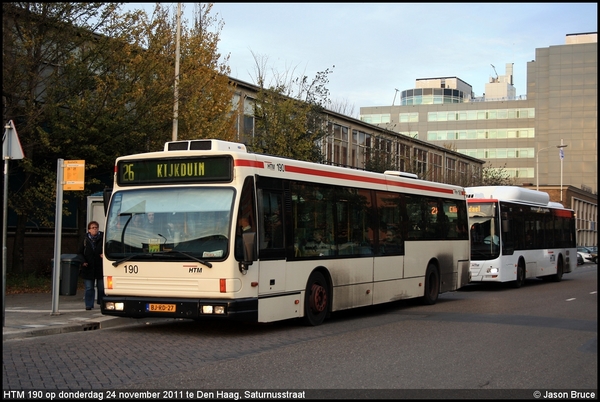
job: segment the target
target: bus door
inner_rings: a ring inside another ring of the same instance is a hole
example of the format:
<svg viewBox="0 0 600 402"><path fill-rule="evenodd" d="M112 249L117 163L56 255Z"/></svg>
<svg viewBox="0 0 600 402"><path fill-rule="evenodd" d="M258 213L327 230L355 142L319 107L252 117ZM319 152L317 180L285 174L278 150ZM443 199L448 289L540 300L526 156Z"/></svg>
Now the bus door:
<svg viewBox="0 0 600 402"><path fill-rule="evenodd" d="M258 209L259 277L259 322L265 322L277 320L301 317L304 313L302 301L303 297L299 288L288 288L286 275L290 263L286 257L286 251L290 253L289 240L289 228L287 222L289 218L284 212L284 193L281 189L263 188L257 188ZM303 291L305 286L303 282L298 285Z"/></svg>
<svg viewBox="0 0 600 402"><path fill-rule="evenodd" d="M259 188L257 192L258 194L258 243L260 268L259 275L259 294L265 294L282 292L286 290L286 259L283 200L283 191L277 189Z"/></svg>
<svg viewBox="0 0 600 402"><path fill-rule="evenodd" d="M404 266L405 242L407 237L408 227L408 217L406 211L405 199L403 194L378 191L376 194L376 206L379 212L378 233L377 239L378 247L377 252L383 256L391 258L381 258L375 260L374 273L374 282L404 278Z"/></svg>

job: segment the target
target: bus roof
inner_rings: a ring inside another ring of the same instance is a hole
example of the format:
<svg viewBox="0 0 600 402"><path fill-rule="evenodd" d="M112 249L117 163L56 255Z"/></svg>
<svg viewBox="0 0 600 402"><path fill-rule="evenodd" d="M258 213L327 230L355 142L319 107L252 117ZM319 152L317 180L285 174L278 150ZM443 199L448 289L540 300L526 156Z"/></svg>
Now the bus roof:
<svg viewBox="0 0 600 402"><path fill-rule="evenodd" d="M247 152L247 148L244 144L212 139L204 139L202 140L190 140L166 142L164 147L164 151L180 151L184 150L195 151L224 151Z"/></svg>
<svg viewBox="0 0 600 402"><path fill-rule="evenodd" d="M475 187L469 187L465 188L468 199L496 199L500 201L511 201L537 205L544 206L552 206L557 207L557 205L549 205L550 201L547 193L515 186L479 186Z"/></svg>

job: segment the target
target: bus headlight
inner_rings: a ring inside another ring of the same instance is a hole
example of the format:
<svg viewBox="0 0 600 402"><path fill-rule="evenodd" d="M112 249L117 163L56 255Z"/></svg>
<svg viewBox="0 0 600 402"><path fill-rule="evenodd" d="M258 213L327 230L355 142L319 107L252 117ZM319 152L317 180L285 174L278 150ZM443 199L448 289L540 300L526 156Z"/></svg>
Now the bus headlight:
<svg viewBox="0 0 600 402"><path fill-rule="evenodd" d="M487 269L487 273L490 274L497 274L499 273L499 269L495 267L490 267Z"/></svg>
<svg viewBox="0 0 600 402"><path fill-rule="evenodd" d="M124 303L122 302L105 302L105 309L108 310L119 311L123 311L124 309Z"/></svg>
<svg viewBox="0 0 600 402"><path fill-rule="evenodd" d="M205 314L211 314L224 315L225 313L225 306L217 305L215 306L211 305L203 305L202 308L202 313Z"/></svg>

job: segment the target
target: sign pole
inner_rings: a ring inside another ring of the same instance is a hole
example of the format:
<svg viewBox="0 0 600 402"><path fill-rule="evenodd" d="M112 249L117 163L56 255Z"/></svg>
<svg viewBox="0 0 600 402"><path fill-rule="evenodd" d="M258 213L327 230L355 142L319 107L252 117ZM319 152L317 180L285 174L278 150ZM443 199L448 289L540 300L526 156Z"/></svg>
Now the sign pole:
<svg viewBox="0 0 600 402"><path fill-rule="evenodd" d="M2 265L3 291L2 295L3 307L2 326L5 327L5 309L6 277L7 255L7 229L8 207L7 203L8 199L8 174L9 158L5 156L4 161L4 184L3 191L4 189L3 204L3 226L2 245L3 261Z"/></svg>
<svg viewBox="0 0 600 402"><path fill-rule="evenodd" d="M73 190L78 191L84 190L85 160L68 160L58 159L57 166L56 201L55 226L55 242L54 255L53 282L52 315L59 315L58 308L60 289L61 259L62 214L63 195L63 191L69 191Z"/></svg>
<svg viewBox="0 0 600 402"><path fill-rule="evenodd" d="M5 130L3 136L3 149L4 171L3 214L2 247L2 262L2 309L3 313L2 320L2 326L5 327L5 306L6 284L7 250L7 237L8 215L8 168L10 159L23 159L24 155L22 149L15 126L11 119L8 124L5 125Z"/></svg>
<svg viewBox="0 0 600 402"><path fill-rule="evenodd" d="M60 286L60 275L61 263L60 259L61 247L62 219L63 189L63 173L64 159L58 159L57 164L56 200L55 221L55 240L54 255L53 278L53 284L52 291L53 295L52 300L52 311L51 315L58 315L59 290Z"/></svg>

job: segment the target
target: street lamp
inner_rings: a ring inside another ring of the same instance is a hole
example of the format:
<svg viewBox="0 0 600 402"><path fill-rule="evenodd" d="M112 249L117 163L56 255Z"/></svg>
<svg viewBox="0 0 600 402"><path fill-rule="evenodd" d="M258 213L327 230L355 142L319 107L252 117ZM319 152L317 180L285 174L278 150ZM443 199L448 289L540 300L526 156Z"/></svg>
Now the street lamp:
<svg viewBox="0 0 600 402"><path fill-rule="evenodd" d="M561 139L561 145L557 145L556 147L559 148L559 152L561 164L561 168L560 187L560 200L562 203L563 199L563 165L564 153L563 149L567 147L568 145L563 144L563 139Z"/></svg>

